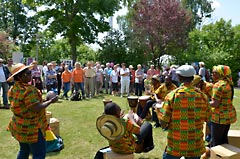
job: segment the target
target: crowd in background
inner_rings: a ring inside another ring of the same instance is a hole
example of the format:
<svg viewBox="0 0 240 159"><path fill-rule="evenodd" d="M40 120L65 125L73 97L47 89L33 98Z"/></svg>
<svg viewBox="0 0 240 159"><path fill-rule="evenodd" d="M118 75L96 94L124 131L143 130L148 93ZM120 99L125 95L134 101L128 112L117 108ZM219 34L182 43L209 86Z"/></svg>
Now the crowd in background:
<svg viewBox="0 0 240 159"><path fill-rule="evenodd" d="M83 99L87 98L91 98L102 93L109 94L120 97L134 95L138 96L142 96L143 92L147 94L151 88L151 77L156 75L160 78L161 82L164 82L164 76L170 75L173 83L177 86L179 85L179 81L175 71L177 67L176 65L166 66L161 69L160 67L157 67L152 64L149 67L144 64L139 64L136 66L130 65L128 66L124 63L121 64L107 63L105 65L99 62L88 61L88 62L82 65L78 62L76 62L73 67L62 62L58 64L54 61L48 63L45 60L41 66L36 60L31 63L34 66L32 70L32 77L31 84L38 88L41 92L45 92L54 91L61 98L69 99L69 98L74 92L79 94ZM1 76L1 86L3 89L2 97L3 95L3 105L7 108L9 108L7 97L7 93L8 89L14 82L6 82L7 77L11 74L11 68L13 64L13 60L9 58L6 65L3 65L3 59L0 60L0 66L3 66L4 70L4 76ZM199 67L195 67L196 71L205 79L208 81L210 76L209 71L204 67L204 63L200 61ZM3 73L0 69L0 73Z"/></svg>

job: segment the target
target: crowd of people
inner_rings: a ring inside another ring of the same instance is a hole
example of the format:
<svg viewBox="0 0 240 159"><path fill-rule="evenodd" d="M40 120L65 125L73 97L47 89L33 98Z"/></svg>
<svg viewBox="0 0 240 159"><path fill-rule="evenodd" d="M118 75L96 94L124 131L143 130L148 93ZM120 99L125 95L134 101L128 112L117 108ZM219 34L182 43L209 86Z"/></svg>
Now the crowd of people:
<svg viewBox="0 0 240 159"><path fill-rule="evenodd" d="M80 92L83 98L91 98L103 92L114 96L119 95L120 97L134 95L140 97L144 94L149 96L146 104L138 106L136 113L131 110L125 115L121 113L121 108L114 102L106 104L103 117L98 118L99 125L97 127L100 133L109 141L109 145L112 150L117 153L124 154L147 152L151 151L154 147L151 124L145 120L147 113L152 110L152 119L155 123L154 127L161 127L168 132L167 139L167 144L163 155L163 159L176 159L184 156L189 159L200 159L201 155L205 157L209 155L205 147L203 137L203 123L207 122L210 130L209 148L222 144L228 143L228 139L227 135L232 123L236 122L236 112L233 102L234 91L232 77L230 67L223 65L214 66L212 70L212 81L210 81L210 73L204 66L203 62L199 62L199 70L190 65L183 65L179 67L175 65L165 68L162 72L153 65L148 68L140 64L136 65L136 71L132 65L126 66L125 62L120 65L108 63L104 66L98 62L94 63L89 61L83 66L77 61L73 68L63 63L59 65L55 62L45 63L42 69L39 68L37 61L33 61L30 65L26 66L20 63L13 65L12 59L8 59L7 64L4 66L4 60L0 58L0 81L4 108L9 108L9 100L13 114L12 120L10 122L8 128L14 138L19 141L20 150L17 158L28 157L31 152L35 157L45 158L46 152L44 151L44 138L47 127L45 112L45 108L57 101L57 96L50 99L42 99L42 93L46 90L47 92L52 91L63 98L68 99L70 90L73 92ZM115 128L109 131L112 126ZM116 130L121 127L121 131ZM38 150L39 146L43 148Z"/></svg>

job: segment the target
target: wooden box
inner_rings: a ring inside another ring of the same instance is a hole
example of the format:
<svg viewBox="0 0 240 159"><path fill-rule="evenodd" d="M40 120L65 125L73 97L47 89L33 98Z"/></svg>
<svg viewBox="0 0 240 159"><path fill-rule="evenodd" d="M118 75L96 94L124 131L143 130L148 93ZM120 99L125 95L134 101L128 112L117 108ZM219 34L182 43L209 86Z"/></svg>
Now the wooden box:
<svg viewBox="0 0 240 159"><path fill-rule="evenodd" d="M50 121L50 118L52 118L52 113L50 111L46 111L46 118L49 125Z"/></svg>
<svg viewBox="0 0 240 159"><path fill-rule="evenodd" d="M55 118L50 118L50 122L49 125L51 129L56 136L59 136L60 134L59 128L60 124L59 126L59 120Z"/></svg>
<svg viewBox="0 0 240 159"><path fill-rule="evenodd" d="M209 154L211 154L210 158L213 159L240 159L240 149L234 146L227 144L222 144L224 145L219 145L211 148L211 153Z"/></svg>
<svg viewBox="0 0 240 159"><path fill-rule="evenodd" d="M240 148L240 130L229 130L228 134L228 138L229 144L234 146Z"/></svg>

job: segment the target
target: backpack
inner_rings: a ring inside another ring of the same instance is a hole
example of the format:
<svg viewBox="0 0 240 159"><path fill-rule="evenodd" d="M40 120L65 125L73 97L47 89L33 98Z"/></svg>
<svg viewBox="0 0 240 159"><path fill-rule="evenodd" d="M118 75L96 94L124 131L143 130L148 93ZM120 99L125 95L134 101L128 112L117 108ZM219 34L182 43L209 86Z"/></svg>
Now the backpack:
<svg viewBox="0 0 240 159"><path fill-rule="evenodd" d="M70 98L71 101L78 101L82 100L82 97L79 92L74 92Z"/></svg>

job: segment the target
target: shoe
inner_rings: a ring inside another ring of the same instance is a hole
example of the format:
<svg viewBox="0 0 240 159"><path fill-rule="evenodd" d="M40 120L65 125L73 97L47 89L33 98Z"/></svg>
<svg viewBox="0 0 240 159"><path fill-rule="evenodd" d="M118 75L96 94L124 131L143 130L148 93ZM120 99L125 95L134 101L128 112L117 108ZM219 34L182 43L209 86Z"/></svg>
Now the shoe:
<svg viewBox="0 0 240 159"><path fill-rule="evenodd" d="M120 97L122 98L124 96L121 95Z"/></svg>

